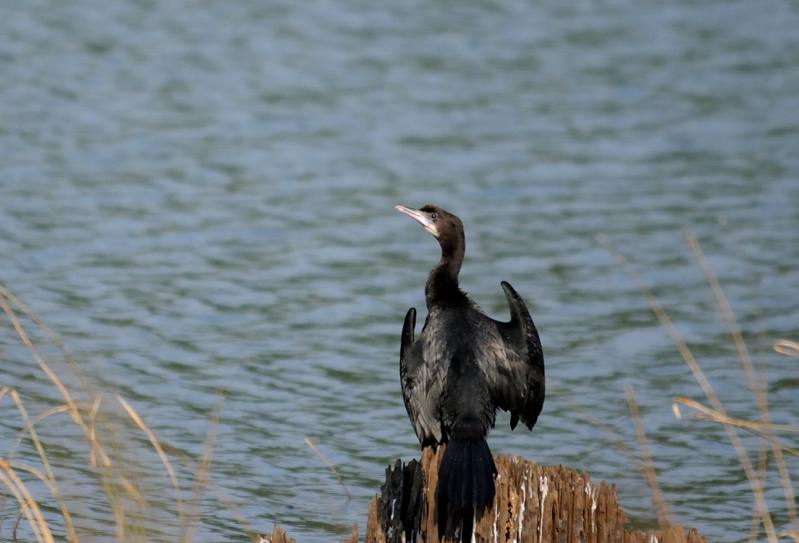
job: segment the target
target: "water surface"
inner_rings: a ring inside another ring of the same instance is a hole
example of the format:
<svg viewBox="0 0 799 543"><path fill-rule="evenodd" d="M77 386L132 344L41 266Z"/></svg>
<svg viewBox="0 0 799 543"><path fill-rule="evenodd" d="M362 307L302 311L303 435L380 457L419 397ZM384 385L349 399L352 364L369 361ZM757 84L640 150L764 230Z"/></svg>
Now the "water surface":
<svg viewBox="0 0 799 543"><path fill-rule="evenodd" d="M670 403L678 395L705 399L629 274L595 239L601 232L628 257L676 321L732 415L754 418L756 409L709 288L682 238L689 226L709 256L756 356L767 363L773 419L797 425L797 362L770 352L774 339L796 338L799 309L799 10L792 2L630 2L577 3L504 1L315 2L61 2L42 0L0 6L0 255L0 281L15 290L61 337L93 385L125 395L162 440L193 458L200 457L219 390L224 396L208 491L203 501L199 541L244 540L230 503L261 532L280 521L299 541L328 541L354 523L365 526L368 499L378 491L386 462L419 454L402 404L398 376L398 336L407 307L424 308L423 283L438 254L434 240L392 207L436 202L462 216L468 232L462 285L492 316L506 317L500 280L509 280L528 302L541 333L547 364L547 400L536 430L510 432L504 415L490 438L492 450L588 470L593 477L616 482L622 503L638 522L653 522L648 490L630 458L637 448L624 401L625 384L635 388L663 489L675 519L723 542L746 539L753 499L722 429L709 423L674 420ZM36 414L58 402L52 387L7 330L1 337L2 385L16 386ZM42 424L75 495L94 492L79 439L55 416ZM177 526L170 487L155 457L140 458L157 527L148 540L173 541ZM107 540L114 533L105 505L81 511L84 539ZM769 502L782 526L786 510L777 478L769 475ZM308 436L338 469L351 497L303 442ZM3 436L13 436L20 423L7 398L1 405ZM191 482L192 469L184 464L179 475Z"/></svg>

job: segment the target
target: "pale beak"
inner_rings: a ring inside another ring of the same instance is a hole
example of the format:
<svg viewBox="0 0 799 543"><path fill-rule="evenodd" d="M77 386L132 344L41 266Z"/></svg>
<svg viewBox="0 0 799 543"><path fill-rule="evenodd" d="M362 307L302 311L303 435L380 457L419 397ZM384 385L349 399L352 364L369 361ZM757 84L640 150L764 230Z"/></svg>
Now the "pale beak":
<svg viewBox="0 0 799 543"><path fill-rule="evenodd" d="M400 205L396 205L395 208L413 219L423 226L426 231L427 231L435 237L438 238L438 231L435 224L426 213Z"/></svg>

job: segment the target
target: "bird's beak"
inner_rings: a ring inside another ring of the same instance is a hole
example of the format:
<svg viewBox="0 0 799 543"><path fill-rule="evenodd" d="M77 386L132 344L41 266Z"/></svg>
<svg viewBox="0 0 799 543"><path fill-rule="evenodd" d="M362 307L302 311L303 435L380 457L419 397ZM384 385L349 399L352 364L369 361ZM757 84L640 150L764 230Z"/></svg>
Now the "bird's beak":
<svg viewBox="0 0 799 543"><path fill-rule="evenodd" d="M413 219L423 226L426 231L427 231L435 237L438 238L438 231L435 224L426 213L418 210L411 209L401 205L396 205L395 208Z"/></svg>

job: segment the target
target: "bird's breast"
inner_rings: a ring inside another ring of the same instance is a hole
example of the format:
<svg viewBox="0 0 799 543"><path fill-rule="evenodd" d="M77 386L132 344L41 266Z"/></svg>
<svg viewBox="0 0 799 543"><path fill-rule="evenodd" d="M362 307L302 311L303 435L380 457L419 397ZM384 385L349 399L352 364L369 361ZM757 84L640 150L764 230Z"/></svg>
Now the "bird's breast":
<svg viewBox="0 0 799 543"><path fill-rule="evenodd" d="M492 336L491 331L475 312L443 309L434 309L429 313L426 325L422 335L423 356L427 364L447 364L457 352L470 354L474 357L489 357L502 355L501 349L502 343L501 339L495 329Z"/></svg>

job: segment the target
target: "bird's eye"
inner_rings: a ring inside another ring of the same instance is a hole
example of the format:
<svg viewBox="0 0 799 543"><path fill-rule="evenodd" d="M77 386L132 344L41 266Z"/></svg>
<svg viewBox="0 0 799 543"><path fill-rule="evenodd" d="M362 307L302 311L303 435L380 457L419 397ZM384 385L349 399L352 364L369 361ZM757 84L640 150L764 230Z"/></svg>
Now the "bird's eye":
<svg viewBox="0 0 799 543"><path fill-rule="evenodd" d="M431 213L431 218L432 220L436 220L437 218L437 214L438 213L435 212Z"/></svg>

